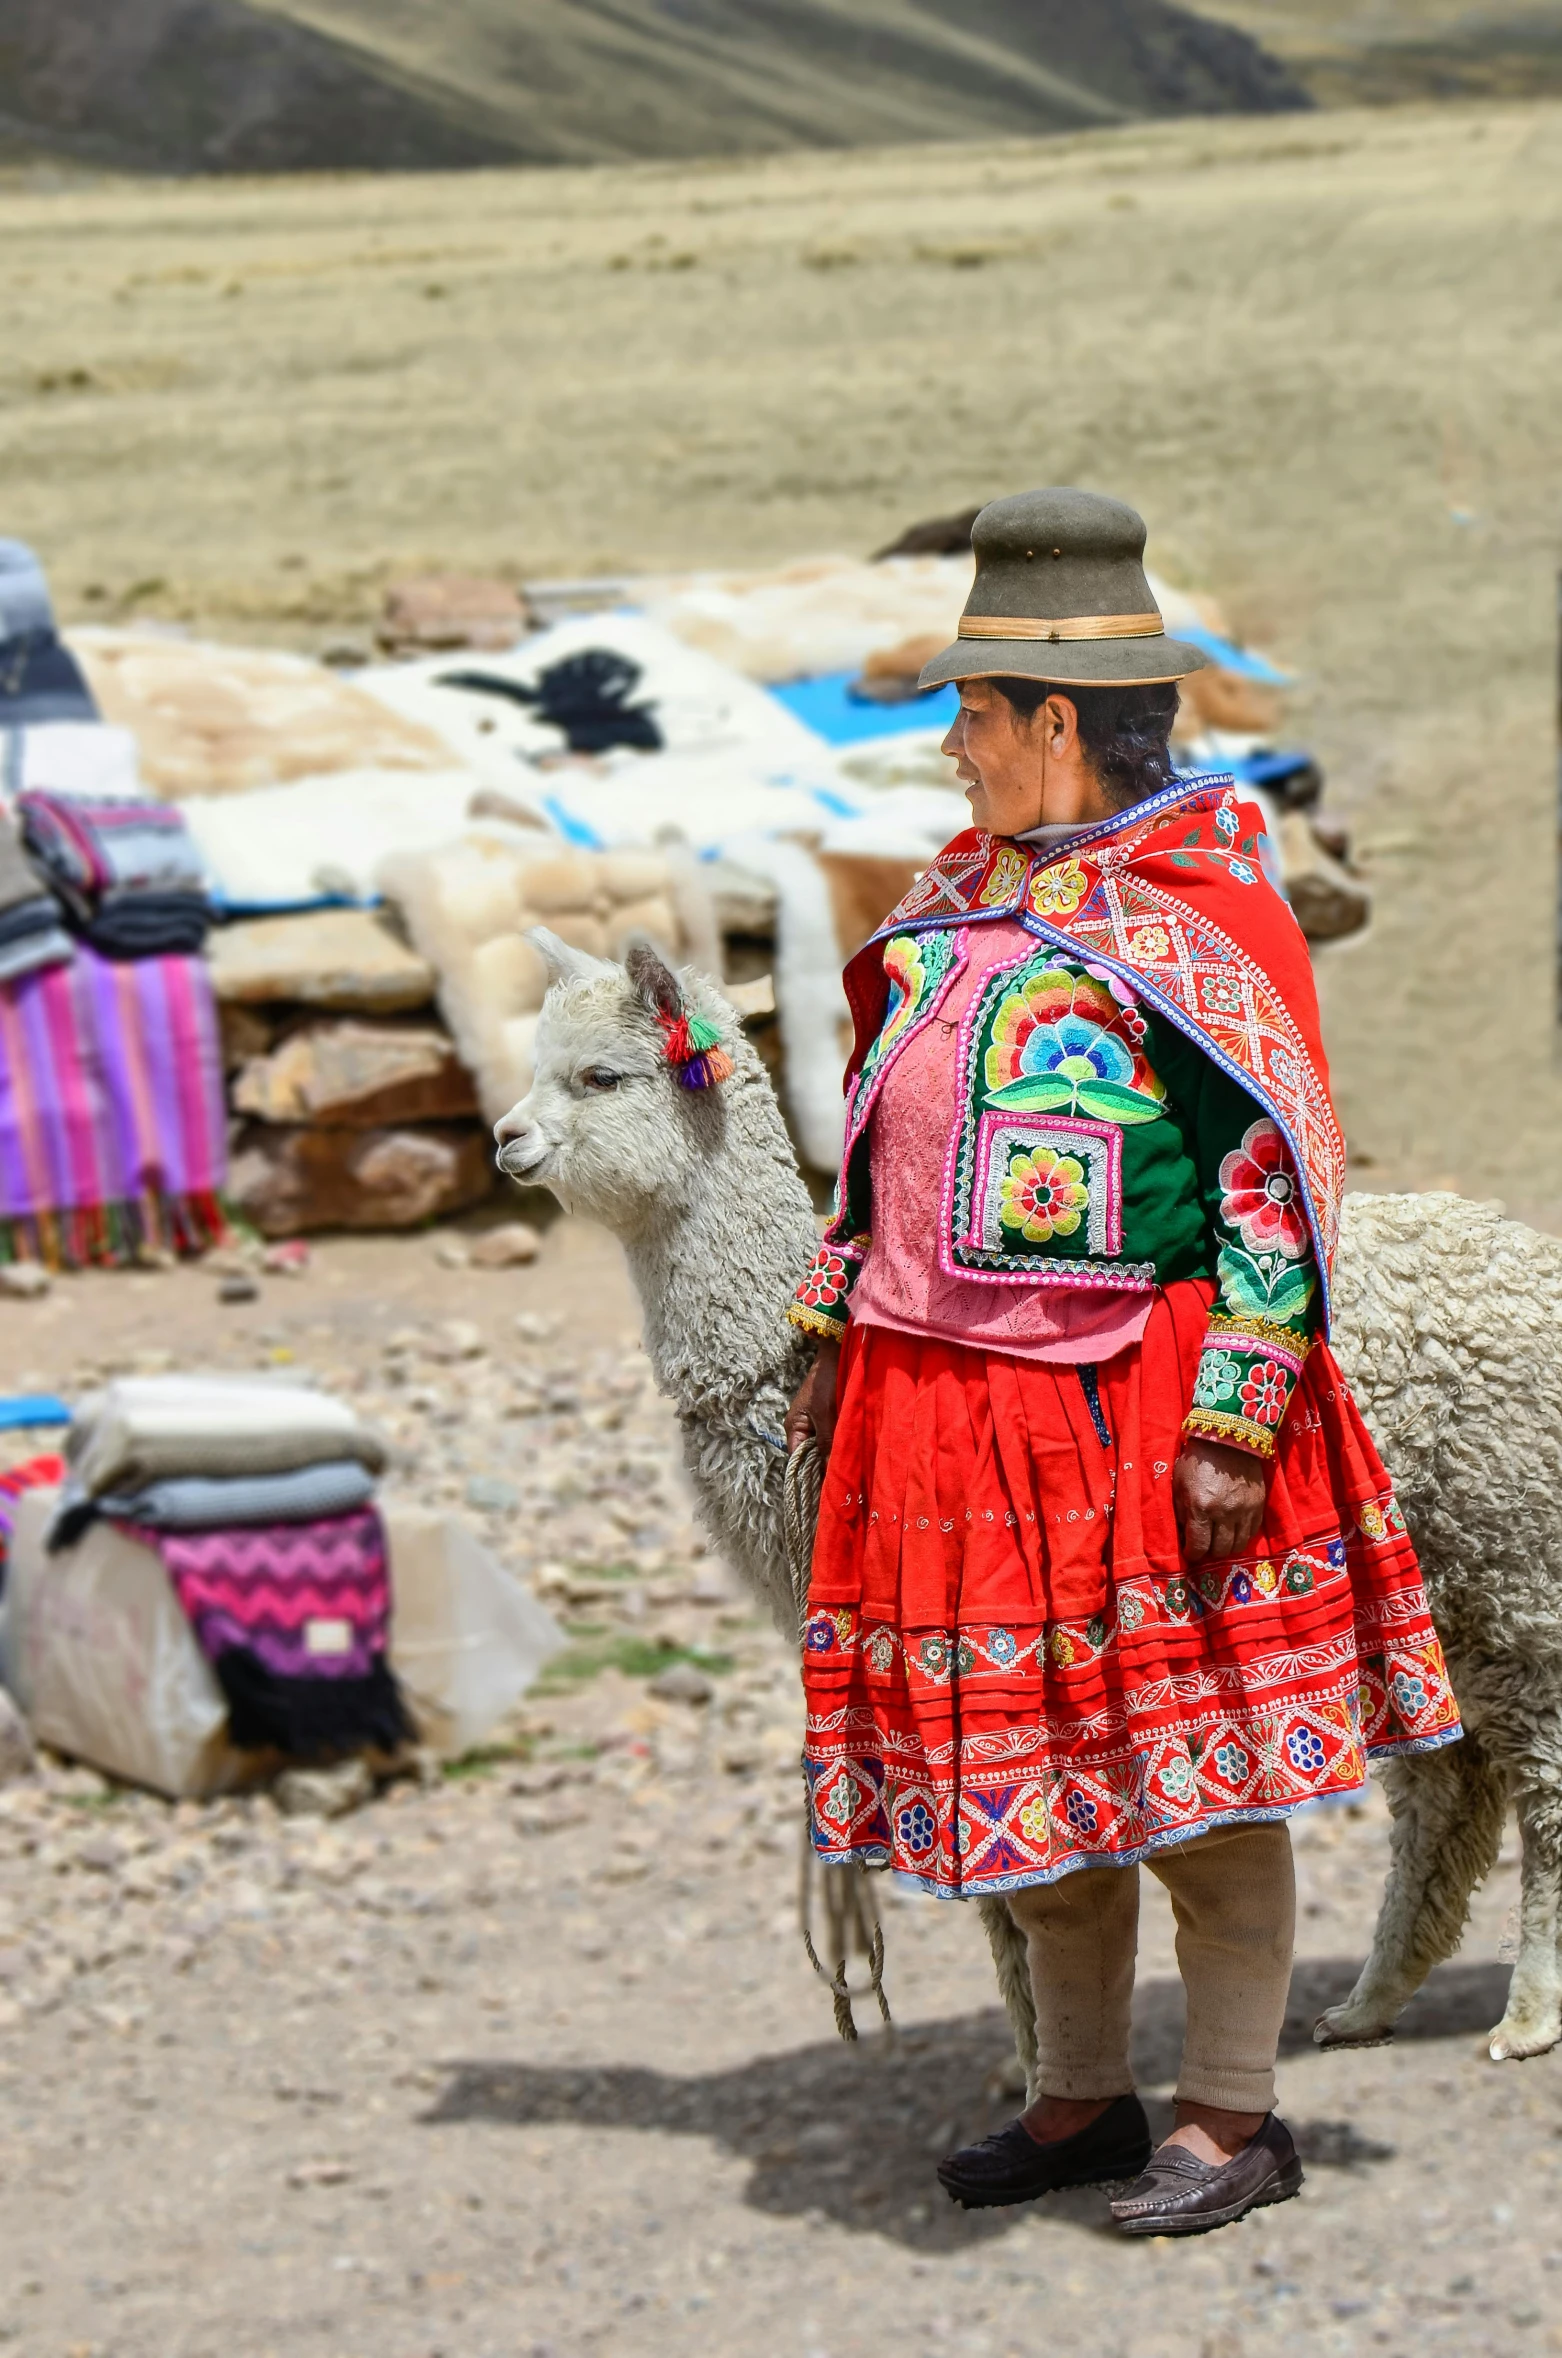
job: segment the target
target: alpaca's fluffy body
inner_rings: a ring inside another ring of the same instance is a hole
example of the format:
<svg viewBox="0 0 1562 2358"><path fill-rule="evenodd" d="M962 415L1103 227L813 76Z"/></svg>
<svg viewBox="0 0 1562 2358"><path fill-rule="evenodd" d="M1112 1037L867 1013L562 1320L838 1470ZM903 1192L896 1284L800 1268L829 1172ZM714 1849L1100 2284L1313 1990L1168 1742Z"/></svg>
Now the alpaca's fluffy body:
<svg viewBox="0 0 1562 2358"><path fill-rule="evenodd" d="M1352 1995L1318 2025L1322 2044L1383 2036L1431 1967L1458 1944L1473 1889L1495 1861L1507 1800L1516 1803L1523 1843L1520 1956L1490 2050L1497 2060L1543 2052L1562 2036L1558 1943L1562 1858L1562 1244L1452 1194L1349 1198L1337 1267L1335 1348L1390 1471L1416 1545L1467 1735L1461 1745L1384 1764L1383 1777L1394 1820L1392 1868L1371 1955Z"/></svg>
<svg viewBox="0 0 1562 2358"><path fill-rule="evenodd" d="M1524 1839L1521 1953L1491 2051L1497 2059L1541 2052L1562 2037L1558 1944L1562 1873L1562 1354L1562 1245L1453 1195L1350 1197L1336 1269L1336 1349L1393 1478L1418 1550L1467 1732L1462 1744L1383 1765L1393 1824L1393 1862L1371 1956L1351 1996L1318 2025L1325 2045L1383 2037L1426 1973L1458 1943L1474 1887L1494 1862L1507 1799L1516 1801ZM686 1459L710 1535L791 1636L796 1626L782 1538L780 1423L810 1354L782 1314L815 1244L815 1227L774 1097L734 1013L707 982L683 977L690 1004L719 1025L737 1071L718 1091L681 1091L661 1059L656 1017L626 971L537 937L560 975L542 1010L533 1091L498 1128L501 1166L603 1222L621 1237L645 1314L647 1350L683 1424ZM983 1903L1006 2000L1026 2051L1024 1955L1002 1903Z"/></svg>

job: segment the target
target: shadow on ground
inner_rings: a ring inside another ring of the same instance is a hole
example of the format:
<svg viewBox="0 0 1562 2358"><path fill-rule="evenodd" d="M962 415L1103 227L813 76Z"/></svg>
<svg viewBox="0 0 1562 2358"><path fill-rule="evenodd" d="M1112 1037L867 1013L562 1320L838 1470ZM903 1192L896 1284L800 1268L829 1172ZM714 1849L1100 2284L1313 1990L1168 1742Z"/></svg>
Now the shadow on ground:
<svg viewBox="0 0 1562 2358"><path fill-rule="evenodd" d="M1014 2212L963 2213L947 2203L932 2172L938 2156L1011 2118L1017 2106L1004 2081L1011 2052L1004 2018L995 2010L913 2027L890 2043L875 2035L854 2049L826 2042L757 2059L727 2071L685 2077L633 2067L586 2068L471 2061L452 2064L446 2091L423 2118L430 2124L481 2122L526 2127L555 2124L706 2137L752 2168L745 2198L754 2208L779 2216L822 2215L842 2227L881 2234L925 2252L971 2246L1007 2229ZM1453 1964L1440 1969L1402 2021L1400 2038L1442 2038L1487 2028L1504 2010L1507 1969ZM1134 2063L1142 2086L1167 2085L1175 2078L1184 2004L1178 1981L1155 1978L1136 1993ZM1281 2052L1314 2055L1310 2029L1318 2011L1346 1995L1359 1968L1343 1960L1308 1960L1296 1969ZM1395 2149L1367 2138L1347 2119L1292 2120L1304 2156L1314 2167L1363 2169L1391 2158ZM1087 2188L1050 2197L1044 2215L1050 2222L1097 2234L1111 2231L1105 2191ZM1153 2133L1164 2135L1172 2120L1165 2098L1148 2102ZM1338 2067L1338 2059L1317 2055L1320 2075Z"/></svg>

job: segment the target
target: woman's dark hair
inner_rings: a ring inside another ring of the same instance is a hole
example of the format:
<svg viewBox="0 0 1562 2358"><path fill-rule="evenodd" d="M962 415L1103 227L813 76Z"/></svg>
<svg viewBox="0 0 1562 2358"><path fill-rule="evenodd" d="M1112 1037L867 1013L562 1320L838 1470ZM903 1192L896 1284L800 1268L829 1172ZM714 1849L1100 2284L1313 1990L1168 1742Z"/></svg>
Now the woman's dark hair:
<svg viewBox="0 0 1562 2358"><path fill-rule="evenodd" d="M1019 714L1031 719L1050 695L1065 696L1076 708L1079 738L1086 758L1107 797L1115 806L1124 807L1150 796L1174 782L1167 740L1180 703L1176 683L1096 686L1006 677L992 679L991 684Z"/></svg>

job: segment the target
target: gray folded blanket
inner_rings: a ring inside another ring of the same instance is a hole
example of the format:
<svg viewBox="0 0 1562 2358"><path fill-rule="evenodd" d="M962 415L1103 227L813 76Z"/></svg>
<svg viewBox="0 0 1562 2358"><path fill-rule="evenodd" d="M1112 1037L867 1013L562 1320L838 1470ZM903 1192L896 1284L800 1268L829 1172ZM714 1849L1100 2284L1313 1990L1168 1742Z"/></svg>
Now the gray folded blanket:
<svg viewBox="0 0 1562 2358"><path fill-rule="evenodd" d="M73 1545L98 1517L155 1529L179 1530L212 1529L313 1521L356 1511L372 1499L375 1481L367 1466L347 1459L271 1474L228 1477L185 1476L160 1479L138 1490L89 1496L74 1478L65 1485L45 1542L51 1554Z"/></svg>
<svg viewBox="0 0 1562 2358"><path fill-rule="evenodd" d="M65 1440L65 1455L81 1492L91 1496L138 1491L169 1477L246 1478L350 1459L378 1472L387 1456L383 1439L343 1402L307 1387L240 1375L121 1377L81 1403Z"/></svg>

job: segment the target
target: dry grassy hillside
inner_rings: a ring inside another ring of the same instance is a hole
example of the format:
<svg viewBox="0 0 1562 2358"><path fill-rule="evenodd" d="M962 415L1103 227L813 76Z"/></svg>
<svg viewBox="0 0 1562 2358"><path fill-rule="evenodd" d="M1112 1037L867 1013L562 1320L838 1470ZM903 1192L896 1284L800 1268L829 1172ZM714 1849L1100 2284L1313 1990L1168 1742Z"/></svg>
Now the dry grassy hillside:
<svg viewBox="0 0 1562 2358"><path fill-rule="evenodd" d="M1320 103L1332 105L1465 97L1535 97L1562 94L1562 0L1380 0L1195 0L1202 14L1247 32L1291 66Z"/></svg>
<svg viewBox="0 0 1562 2358"><path fill-rule="evenodd" d="M1134 128L1075 140L585 173L102 189L5 195L4 528L37 542L74 614L145 612L316 643L371 610L386 569L422 561L548 572L871 549L912 517L1047 479L1110 487L1147 511L1159 564L1221 588L1242 625L1305 675L1296 718L1356 810L1383 911L1373 935L1325 966L1330 1035L1350 1137L1372 1182L1452 1180L1562 1226L1562 1103L1551 1021L1554 591L1562 490L1555 389L1562 372L1562 108L1527 107Z"/></svg>
<svg viewBox="0 0 1562 2358"><path fill-rule="evenodd" d="M932 0L526 0L249 0L4 0L0 10L0 142L133 169L173 172L580 162L1048 132L1151 116L1263 111L1307 103L1296 81L1240 31L1159 0L967 0L958 12Z"/></svg>
<svg viewBox="0 0 1562 2358"><path fill-rule="evenodd" d="M1162 0L1095 0L1083 11L1070 0L968 0L956 11L935 0L678 0L535 0L522 12L509 0L364 0L258 0L261 8L381 59L399 73L442 85L507 131L528 158L583 161L1071 130L1146 115L1264 110L1302 103L1298 85L1242 33Z"/></svg>

